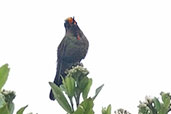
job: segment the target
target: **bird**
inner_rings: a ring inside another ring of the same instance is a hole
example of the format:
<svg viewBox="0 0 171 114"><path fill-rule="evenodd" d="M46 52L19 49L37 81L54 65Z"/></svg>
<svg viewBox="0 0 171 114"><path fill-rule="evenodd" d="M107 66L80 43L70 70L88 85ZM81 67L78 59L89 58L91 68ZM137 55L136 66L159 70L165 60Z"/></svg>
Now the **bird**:
<svg viewBox="0 0 171 114"><path fill-rule="evenodd" d="M86 37L82 31L79 27L74 17L67 17L69 18L65 19L64 28L65 26L65 35L61 42L60 43L57 50L57 62L56 75L54 81L54 82L58 87L62 84L62 80L61 75L64 79L66 75L66 72L64 71L71 69L72 67L72 66L80 64L81 60L84 59L88 51L89 46L89 42ZM49 96L51 100L55 100L52 90L51 91Z"/></svg>

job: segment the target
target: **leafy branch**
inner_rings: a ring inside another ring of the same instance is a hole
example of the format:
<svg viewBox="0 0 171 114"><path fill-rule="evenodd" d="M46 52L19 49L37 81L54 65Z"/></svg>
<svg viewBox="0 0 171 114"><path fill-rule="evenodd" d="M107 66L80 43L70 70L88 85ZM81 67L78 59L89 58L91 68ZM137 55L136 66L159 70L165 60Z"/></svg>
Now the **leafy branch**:
<svg viewBox="0 0 171 114"><path fill-rule="evenodd" d="M59 88L56 84L49 82L49 83L51 87L55 98L63 109L68 113L66 114L94 114L94 109L93 111L95 97L96 98L97 97L104 85L103 84L96 89L95 94L92 98L88 96L92 83L92 79L88 77L89 71L81 66L77 66L72 68L72 69L67 71L67 75L64 80L63 78L63 83ZM146 97L146 100L143 102L140 101L139 107L138 105L139 110L138 114L168 114L171 110L171 97L170 93L167 93L161 92L161 99L154 97L155 98ZM3 89L3 87L8 79L8 75L10 70L8 66L8 64L6 64L0 67L0 114L13 114L14 110L14 105L13 101L16 96L14 91L8 91ZM111 114L111 109L112 109L111 105L108 105L107 108L102 108L102 114ZM126 110L122 109L119 109L113 113L117 114L131 114ZM27 105L18 110L16 114L23 114L24 110L29 106Z"/></svg>
<svg viewBox="0 0 171 114"><path fill-rule="evenodd" d="M105 85L102 85L96 89L95 95L92 97L88 97L88 94L92 84L92 79L87 77L87 76L89 73L87 69L82 67L83 66L77 66L67 71L67 76L63 80L63 84L59 87L53 83L49 82L49 83L51 87L55 98L63 109L68 113L71 114L94 114L93 108L94 104L93 102L96 97L99 93L103 87ZM82 98L83 100L80 104L80 98L82 94ZM75 111L74 106L74 104L77 109ZM68 97L69 101L67 100L66 96ZM75 98L75 104L74 102L73 98L74 100Z"/></svg>
<svg viewBox="0 0 171 114"><path fill-rule="evenodd" d="M10 70L8 66L8 64L6 64L0 67L0 114L13 114L14 110L14 105L13 101L15 97L16 96L14 91L12 91L2 90L2 89L6 82L8 78L8 75ZM17 114L23 114L24 111L27 106L20 108L17 112Z"/></svg>
<svg viewBox="0 0 171 114"><path fill-rule="evenodd" d="M169 114L167 113L171 111L171 104L170 100L171 102L171 97L170 93L167 93L161 92L160 96L161 95L162 102L160 102L160 100L158 98L154 97L155 98L146 97L146 101L145 102L141 102L140 100L140 105L138 106L139 110L139 114Z"/></svg>

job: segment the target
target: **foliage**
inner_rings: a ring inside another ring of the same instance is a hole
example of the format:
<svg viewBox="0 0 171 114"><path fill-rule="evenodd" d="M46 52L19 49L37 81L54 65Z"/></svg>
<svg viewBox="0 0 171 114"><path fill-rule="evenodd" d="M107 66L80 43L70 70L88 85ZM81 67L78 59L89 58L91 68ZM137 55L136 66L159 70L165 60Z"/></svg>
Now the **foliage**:
<svg viewBox="0 0 171 114"><path fill-rule="evenodd" d="M11 91L3 90L1 92L2 87L3 87L7 80L10 69L8 68L8 64L6 64L0 67L0 114L13 114L14 110L14 105L13 101L16 95L15 96L15 92ZM16 113L19 114L23 114L24 111L27 106L22 108Z"/></svg>
<svg viewBox="0 0 171 114"><path fill-rule="evenodd" d="M132 114L127 111L128 110L121 109L119 109L113 113L118 114Z"/></svg>
<svg viewBox="0 0 171 114"><path fill-rule="evenodd" d="M139 114L168 114L169 111L171 111L171 102L170 104L171 97L170 93L167 93L161 92L161 95L160 93L162 100L162 102L160 102L160 100L158 98L154 97L155 98L146 97L146 101L145 102L141 102L140 100L140 105L138 106L139 110Z"/></svg>
<svg viewBox="0 0 171 114"><path fill-rule="evenodd" d="M102 108L102 114L111 114L111 105L107 105L109 106L106 108Z"/></svg>
<svg viewBox="0 0 171 114"><path fill-rule="evenodd" d="M4 85L5 84L8 77L9 71L11 69L8 68L8 64L6 64L0 67L0 91Z"/></svg>
<svg viewBox="0 0 171 114"><path fill-rule="evenodd" d="M93 107L94 106L93 99L91 98L89 98L85 100L78 106L77 110L72 114L94 114Z"/></svg>
<svg viewBox="0 0 171 114"><path fill-rule="evenodd" d="M94 104L94 100L99 93L103 87L105 85L102 85L96 89L95 94L93 97L88 97L88 94L92 84L92 79L87 77L87 75L90 73L82 66L76 66L69 70L68 69L67 76L63 80L63 84L59 87L57 86L53 83L49 83L52 88L53 93L55 97L55 98L63 109L68 113L66 114L94 114L93 108ZM169 93L162 93L164 92L161 93L162 101L161 103L158 98L155 97L152 99L148 97L147 97L145 102L140 102L140 105L138 106L139 110L139 114L168 114L168 113L171 109L171 105L170 103L171 97ZM102 108L102 114L111 114L111 105L110 105L106 108ZM119 109L113 113L117 114L131 114L126 110L122 109ZM80 103L80 98L81 94L82 96L83 101ZM74 108L74 103L77 109L75 111ZM73 101L73 99L75 99L75 104Z"/></svg>
<svg viewBox="0 0 171 114"><path fill-rule="evenodd" d="M83 68L83 66L79 66L79 65L67 71L67 76L63 80L63 84L59 87L57 86L53 83L49 83L51 87L55 98L63 109L69 114L94 114L93 108L94 104L93 102L96 97L99 93L103 87L103 85L102 85L96 89L95 95L92 97L88 97L88 94L92 84L92 79L87 77L87 76L89 73L87 69ZM80 104L80 98L81 94L82 96L83 101ZM74 105L77 109L75 111L74 109ZM68 102L67 98L64 96L67 96L69 100ZM75 103L74 104L73 99L75 99Z"/></svg>
<svg viewBox="0 0 171 114"><path fill-rule="evenodd" d="M21 108L17 111L17 114L23 114L24 110L29 106L27 105Z"/></svg>
<svg viewBox="0 0 171 114"><path fill-rule="evenodd" d="M51 87L55 98L60 105L67 113L68 114L94 114L94 110L93 109L94 105L94 101L102 89L104 85L102 85L97 88L93 97L88 97L89 92L92 84L92 79L87 77L89 73L87 69L83 68L83 66L77 66L67 71L67 75L64 80L63 78L63 83L59 88L56 84L49 82L49 83ZM138 105L139 110L138 114L168 114L171 110L171 97L170 93L167 93L161 92L161 99L154 97L155 98L146 97L146 100L143 102L140 101L139 107ZM0 114L13 114L14 110L14 105L13 101L16 96L14 91L12 91L2 90L8 78L8 75L10 70L8 66L8 64L6 64L0 67ZM108 105L107 108L102 108L102 114L111 114L111 105ZM115 114L132 114L127 111L128 110L121 109L116 110L118 111L114 111ZM29 106L27 105L18 110L16 114L23 114L24 110ZM80 98L82 95L82 100L80 104Z"/></svg>

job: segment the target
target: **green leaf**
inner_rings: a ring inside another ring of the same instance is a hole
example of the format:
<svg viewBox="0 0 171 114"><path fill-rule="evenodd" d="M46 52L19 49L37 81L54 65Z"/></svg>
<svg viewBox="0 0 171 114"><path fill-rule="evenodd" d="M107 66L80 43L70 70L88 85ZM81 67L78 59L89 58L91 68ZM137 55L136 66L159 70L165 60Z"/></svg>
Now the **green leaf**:
<svg viewBox="0 0 171 114"><path fill-rule="evenodd" d="M14 110L14 104L15 103L11 102L9 103L8 104L8 109L10 113L11 114L13 114Z"/></svg>
<svg viewBox="0 0 171 114"><path fill-rule="evenodd" d="M139 109L138 114L153 114L151 110L150 110L148 106L140 106Z"/></svg>
<svg viewBox="0 0 171 114"><path fill-rule="evenodd" d="M111 105L108 105L107 110L106 108L102 108L102 114L111 114Z"/></svg>
<svg viewBox="0 0 171 114"><path fill-rule="evenodd" d="M102 110L102 114L106 114L106 108L103 107Z"/></svg>
<svg viewBox="0 0 171 114"><path fill-rule="evenodd" d="M72 114L84 114L84 110L82 106L79 106L75 112Z"/></svg>
<svg viewBox="0 0 171 114"><path fill-rule="evenodd" d="M84 100L87 99L88 94L91 86L92 84L92 79L88 79L88 82L85 87L82 94Z"/></svg>
<svg viewBox="0 0 171 114"><path fill-rule="evenodd" d="M107 112L106 110L107 114L111 114L111 106L110 104L107 108Z"/></svg>
<svg viewBox="0 0 171 114"><path fill-rule="evenodd" d="M161 104L161 106L160 110L158 114L167 114L168 112L168 108L165 107L164 104Z"/></svg>
<svg viewBox="0 0 171 114"><path fill-rule="evenodd" d="M6 64L0 67L0 91L6 82L8 77L9 71L11 69L8 68L8 64Z"/></svg>
<svg viewBox="0 0 171 114"><path fill-rule="evenodd" d="M8 112L11 114L13 114L14 108L14 103L12 102L15 97L15 93L13 91L9 91L3 90L2 92L1 90L0 97L0 107L5 104L6 105L7 105Z"/></svg>
<svg viewBox="0 0 171 114"><path fill-rule="evenodd" d="M78 106L77 110L72 114L94 114L93 108L94 104L93 103L93 99L90 98L85 100Z"/></svg>
<svg viewBox="0 0 171 114"><path fill-rule="evenodd" d="M1 93L0 94L0 108L1 108L6 104L4 95Z"/></svg>
<svg viewBox="0 0 171 114"><path fill-rule="evenodd" d="M0 93L0 114L10 114L10 113L8 109L7 103L5 102L5 98L3 94Z"/></svg>
<svg viewBox="0 0 171 114"><path fill-rule="evenodd" d="M101 86L96 89L95 96L94 95L93 100L95 99L103 87L104 85L103 83Z"/></svg>
<svg viewBox="0 0 171 114"><path fill-rule="evenodd" d="M63 86L64 84L65 91L69 98L72 98L74 96L75 90L75 81L71 76L67 76L63 81Z"/></svg>
<svg viewBox="0 0 171 114"><path fill-rule="evenodd" d="M70 113L72 113L71 107L68 102L66 98L60 88L55 84L51 82L49 82L49 83L51 87L55 98L63 109L67 112Z"/></svg>
<svg viewBox="0 0 171 114"><path fill-rule="evenodd" d="M78 88L79 88L81 92L83 92L85 88L88 83L89 78L87 77L83 77L80 81L76 82L78 83Z"/></svg>
<svg viewBox="0 0 171 114"><path fill-rule="evenodd" d="M170 97L169 93L162 93L164 92L161 93L163 104L164 102L164 106L167 108L169 108L170 104Z"/></svg>
<svg viewBox="0 0 171 114"><path fill-rule="evenodd" d="M155 97L153 100L155 109L158 111L156 112L159 112L161 107L160 104L159 100Z"/></svg>
<svg viewBox="0 0 171 114"><path fill-rule="evenodd" d="M24 110L29 106L27 105L21 108L17 111L17 114L23 114Z"/></svg>
<svg viewBox="0 0 171 114"><path fill-rule="evenodd" d="M4 106L0 108L0 114L11 114L8 109L8 107L6 103Z"/></svg>

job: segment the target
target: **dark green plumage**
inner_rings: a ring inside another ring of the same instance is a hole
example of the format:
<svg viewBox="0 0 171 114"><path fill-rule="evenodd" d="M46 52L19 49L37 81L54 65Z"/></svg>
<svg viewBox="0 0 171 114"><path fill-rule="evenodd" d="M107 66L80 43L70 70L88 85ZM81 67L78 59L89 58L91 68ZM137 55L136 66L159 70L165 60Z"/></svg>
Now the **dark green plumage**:
<svg viewBox="0 0 171 114"><path fill-rule="evenodd" d="M79 64L82 59L84 59L87 53L89 45L89 43L85 36L78 26L76 20L75 22L74 18L70 17L65 20L65 24L64 24L66 31L65 35L63 39L59 45L58 47L57 54L57 68L56 75L54 81L55 84L59 86L62 84L62 80L60 76L61 74L64 78L66 76L65 72L66 70L71 68L74 65ZM50 95L50 99L53 100L54 100L54 97L51 89Z"/></svg>

